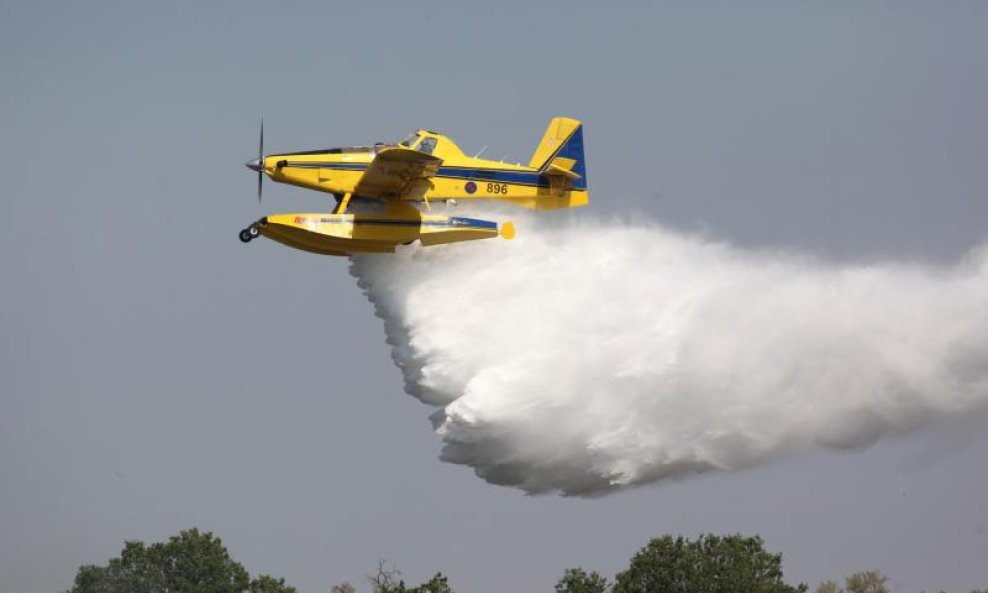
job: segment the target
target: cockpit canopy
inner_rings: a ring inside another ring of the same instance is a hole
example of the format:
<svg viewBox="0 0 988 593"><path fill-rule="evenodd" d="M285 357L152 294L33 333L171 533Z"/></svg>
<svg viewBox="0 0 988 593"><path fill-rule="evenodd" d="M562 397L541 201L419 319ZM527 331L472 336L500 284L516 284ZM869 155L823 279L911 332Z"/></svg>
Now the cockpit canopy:
<svg viewBox="0 0 988 593"><path fill-rule="evenodd" d="M411 134L399 143L400 145L430 155L434 152L437 145L438 139L434 136L425 134L421 131Z"/></svg>
<svg viewBox="0 0 988 593"><path fill-rule="evenodd" d="M419 151L425 154L434 155L444 158L463 156L462 152L456 144L448 138L433 131L424 128L410 134L398 143L399 146ZM395 145L390 143L379 142L371 146L355 146L331 148L279 154L278 156L289 156L327 154L352 154L371 153L376 154L380 149Z"/></svg>
<svg viewBox="0 0 988 593"><path fill-rule="evenodd" d="M459 148L452 140L433 131L422 129L411 134L401 141L398 145L408 148L427 154L434 155L444 158L459 156L464 155Z"/></svg>

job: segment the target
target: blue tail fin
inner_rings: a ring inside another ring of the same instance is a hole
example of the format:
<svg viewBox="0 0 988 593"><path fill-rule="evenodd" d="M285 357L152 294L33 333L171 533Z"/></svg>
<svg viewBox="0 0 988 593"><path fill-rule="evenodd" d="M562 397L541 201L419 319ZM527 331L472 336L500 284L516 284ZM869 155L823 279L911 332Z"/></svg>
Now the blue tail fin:
<svg viewBox="0 0 988 593"><path fill-rule="evenodd" d="M558 175L568 178L573 189L583 190L587 189L587 182L582 123L576 119L557 117L551 121L529 164L530 168L535 168L547 175Z"/></svg>

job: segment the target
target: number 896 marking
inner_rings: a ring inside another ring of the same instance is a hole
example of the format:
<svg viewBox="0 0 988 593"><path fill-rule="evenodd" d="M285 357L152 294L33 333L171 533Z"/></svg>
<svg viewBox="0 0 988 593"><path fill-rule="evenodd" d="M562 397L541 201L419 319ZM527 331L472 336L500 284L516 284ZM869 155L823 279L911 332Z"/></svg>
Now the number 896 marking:
<svg viewBox="0 0 988 593"><path fill-rule="evenodd" d="M489 182L487 185L487 193L496 194L508 194L508 185Z"/></svg>

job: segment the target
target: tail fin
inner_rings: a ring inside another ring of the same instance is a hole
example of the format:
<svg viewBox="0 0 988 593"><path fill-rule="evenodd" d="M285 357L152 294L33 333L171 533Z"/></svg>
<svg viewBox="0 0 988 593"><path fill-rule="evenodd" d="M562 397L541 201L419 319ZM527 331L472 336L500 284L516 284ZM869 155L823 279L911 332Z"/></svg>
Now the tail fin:
<svg viewBox="0 0 988 593"><path fill-rule="evenodd" d="M551 120L538 146L529 163L529 167L537 169L547 175L565 177L574 189L587 190L587 181L584 152L582 122L570 118L558 117Z"/></svg>

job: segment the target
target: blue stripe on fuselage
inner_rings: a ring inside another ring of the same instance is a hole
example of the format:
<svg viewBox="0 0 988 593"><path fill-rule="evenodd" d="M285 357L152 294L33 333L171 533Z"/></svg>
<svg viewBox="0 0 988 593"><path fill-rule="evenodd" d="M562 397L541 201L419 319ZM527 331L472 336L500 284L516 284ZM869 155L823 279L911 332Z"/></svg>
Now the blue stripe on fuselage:
<svg viewBox="0 0 988 593"><path fill-rule="evenodd" d="M498 227L497 223L493 221L463 217L450 217L445 220L392 219L361 218L352 220L340 219L333 217L320 218L320 223L339 223L357 225L365 224L374 225L409 226L472 228L488 229L497 231Z"/></svg>
<svg viewBox="0 0 988 593"><path fill-rule="evenodd" d="M452 166L441 166L436 175L447 178L457 178L485 182L505 183L549 187L549 180L537 172L517 171L511 170L486 169Z"/></svg>
<svg viewBox="0 0 988 593"><path fill-rule="evenodd" d="M549 180L536 171L522 171L454 166L441 166L436 173L438 177L462 179L484 182L505 183L546 187L550 187ZM310 162L293 162L289 161L286 167L312 168L322 168L359 171L367 169L368 163L332 163Z"/></svg>

